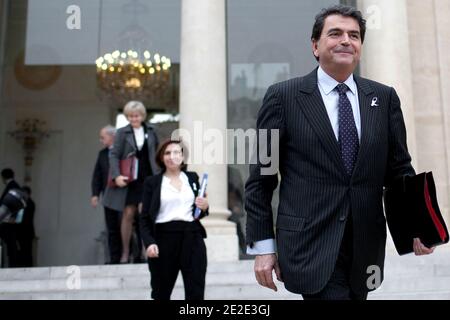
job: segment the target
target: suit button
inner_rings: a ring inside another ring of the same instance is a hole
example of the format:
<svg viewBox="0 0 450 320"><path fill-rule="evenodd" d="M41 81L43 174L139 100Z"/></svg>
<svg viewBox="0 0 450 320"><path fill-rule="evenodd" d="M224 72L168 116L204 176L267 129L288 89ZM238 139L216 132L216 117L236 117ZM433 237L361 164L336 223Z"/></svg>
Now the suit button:
<svg viewBox="0 0 450 320"><path fill-rule="evenodd" d="M342 216L338 219L342 222L344 222L345 221L347 217L346 216Z"/></svg>

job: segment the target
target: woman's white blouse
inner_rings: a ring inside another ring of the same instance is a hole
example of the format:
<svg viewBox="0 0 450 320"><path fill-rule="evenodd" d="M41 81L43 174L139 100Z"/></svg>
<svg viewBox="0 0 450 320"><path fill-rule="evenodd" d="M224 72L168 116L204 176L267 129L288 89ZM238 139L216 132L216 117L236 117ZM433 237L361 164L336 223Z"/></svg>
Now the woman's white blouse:
<svg viewBox="0 0 450 320"><path fill-rule="evenodd" d="M186 221L190 222L193 221L193 205L195 198L194 193L189 184L187 175L183 172L180 173L180 178L182 182L182 186L181 191L177 190L174 186L170 184L170 179L163 175L161 190L160 208L155 223L162 223L172 221Z"/></svg>
<svg viewBox="0 0 450 320"><path fill-rule="evenodd" d="M145 136L144 132L144 128L142 125L139 129L133 128L135 138L138 150L141 150L144 144Z"/></svg>

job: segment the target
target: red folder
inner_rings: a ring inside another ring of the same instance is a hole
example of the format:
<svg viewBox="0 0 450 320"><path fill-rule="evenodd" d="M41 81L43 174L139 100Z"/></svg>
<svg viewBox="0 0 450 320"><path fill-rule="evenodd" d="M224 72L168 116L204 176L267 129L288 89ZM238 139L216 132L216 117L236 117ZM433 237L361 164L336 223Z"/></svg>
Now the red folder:
<svg viewBox="0 0 450 320"><path fill-rule="evenodd" d="M119 161L119 165L120 175L124 176L128 178L127 183L129 183L137 179L138 161L139 160L135 157L133 156ZM111 175L109 175L108 180L108 187L118 187L112 179Z"/></svg>
<svg viewBox="0 0 450 320"><path fill-rule="evenodd" d="M397 180L384 191L384 203L387 223L393 239L395 247L400 255L413 252L413 239L418 237L425 246L430 247L447 243L450 239L446 225L439 208L436 195L436 190L432 172L424 172L415 176L405 176Z"/></svg>

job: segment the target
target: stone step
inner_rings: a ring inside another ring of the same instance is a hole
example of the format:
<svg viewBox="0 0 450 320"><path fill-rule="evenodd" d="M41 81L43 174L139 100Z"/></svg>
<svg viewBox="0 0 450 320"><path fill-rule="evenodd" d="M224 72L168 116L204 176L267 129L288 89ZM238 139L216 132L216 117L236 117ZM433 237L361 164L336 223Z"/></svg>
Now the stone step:
<svg viewBox="0 0 450 320"><path fill-rule="evenodd" d="M70 290L67 281L69 276L67 267L30 268L26 269L0 269L0 299L118 299L137 300L150 298L149 272L146 264L136 264L132 265L114 265L80 266L81 286L80 290ZM430 256L420 257L409 255L401 257L392 252L387 254L385 270L385 280L379 289L369 295L369 299L450 299L450 251L442 251ZM281 283L276 282L279 289L276 293L257 284L253 272L253 260L242 260L241 261L224 263L215 262L208 265L205 295L207 299L235 300L270 299L299 299L300 296L288 292ZM184 299L184 292L181 275L178 276L172 299Z"/></svg>
<svg viewBox="0 0 450 320"><path fill-rule="evenodd" d="M386 274L396 275L400 277L405 276L450 276L450 253L439 254L423 257L417 257L413 255L399 256L391 254L387 256L385 266ZM23 280L33 280L66 279L70 272L69 267L60 267L16 268L6 269L0 269L0 281ZM83 279L94 278L139 276L146 277L149 273L147 264L112 265L102 265L80 266L80 273ZM253 260L240 260L242 261L222 263L215 262L208 265L208 274L253 274Z"/></svg>
<svg viewBox="0 0 450 320"><path fill-rule="evenodd" d="M438 291L433 290L431 291L409 292L385 293L374 293L369 295L368 298L370 300L450 300L450 290Z"/></svg>
<svg viewBox="0 0 450 320"><path fill-rule="evenodd" d="M0 300L92 300L150 300L150 289L134 288L133 289L115 290L74 290L66 291L36 292L0 293ZM289 292L283 288L279 288L278 292L252 285L230 285L218 287L207 287L205 291L205 299L210 300L258 300L271 299L275 300L282 299L300 299L300 296ZM175 300L184 300L184 289L179 287L174 289L171 298Z"/></svg>
<svg viewBox="0 0 450 320"><path fill-rule="evenodd" d="M120 276L88 278L87 279L81 278L80 285L80 290L94 290L98 289L105 290L116 290L136 288L149 288L150 282L150 277L148 273L144 275ZM19 280L6 280L0 281L0 292L28 292L51 291L60 291L69 290L70 285L68 286L66 279L61 279ZM254 275L251 273L240 273L231 275L227 274L209 273L206 277L206 286L249 285L254 285L256 282ZM176 281L176 287L183 287L181 272Z"/></svg>
<svg viewBox="0 0 450 320"><path fill-rule="evenodd" d="M69 266L60 266L57 267L16 268L0 269L0 281L9 280L25 280L48 279L66 279L70 271ZM109 277L124 276L134 276L138 275L143 276L148 276L149 273L147 264L144 263L140 264L112 265L100 265L80 266L80 272L83 278ZM225 273L232 273L253 272L253 261L247 260L242 261L222 263L210 263L207 270L208 274Z"/></svg>
<svg viewBox="0 0 450 320"><path fill-rule="evenodd" d="M0 293L0 300L150 300L150 290L146 289L128 289L126 290L103 290L81 291L76 290L63 292L15 293L8 294ZM229 286L224 288L206 288L205 297L208 300L301 300L301 296L289 292L279 287L278 293L271 290L254 286ZM369 294L368 299L371 300L450 300L450 290L435 290L415 292L396 292L388 293L378 290ZM174 300L184 300L184 292L182 288L175 288L171 298Z"/></svg>
<svg viewBox="0 0 450 320"><path fill-rule="evenodd" d="M450 289L450 277L446 276L432 277L406 277L400 278L387 276L377 292L384 293L409 292L413 292ZM123 277L116 277L81 279L79 291L83 292L100 290L107 291L137 289L149 290L149 275L142 277L137 276ZM70 291L70 287L64 279L52 279L50 280L40 280L0 281L0 293L6 294L23 293L56 292ZM259 288L253 275L241 274L231 276L208 274L206 278L206 288L225 288L231 286L240 287L238 286ZM182 280L180 275L176 282L175 288L183 288ZM278 287L283 287L282 283L276 282Z"/></svg>

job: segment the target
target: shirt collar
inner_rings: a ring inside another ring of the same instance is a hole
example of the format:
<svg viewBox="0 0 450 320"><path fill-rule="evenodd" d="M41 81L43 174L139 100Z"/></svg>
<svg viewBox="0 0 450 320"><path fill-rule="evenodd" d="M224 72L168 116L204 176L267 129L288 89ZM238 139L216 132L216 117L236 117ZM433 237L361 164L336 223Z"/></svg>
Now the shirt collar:
<svg viewBox="0 0 450 320"><path fill-rule="evenodd" d="M319 66L319 67L317 72L318 84L322 89L326 95L327 95L335 89L335 87L340 83L330 76ZM357 88L355 80L354 82L353 74L351 74L344 83L345 83L353 94L356 95L357 91Z"/></svg>
<svg viewBox="0 0 450 320"><path fill-rule="evenodd" d="M189 181L187 176L182 170L179 175L179 177L182 181L184 183L189 183ZM163 182L170 183L171 179L166 176L163 173Z"/></svg>

